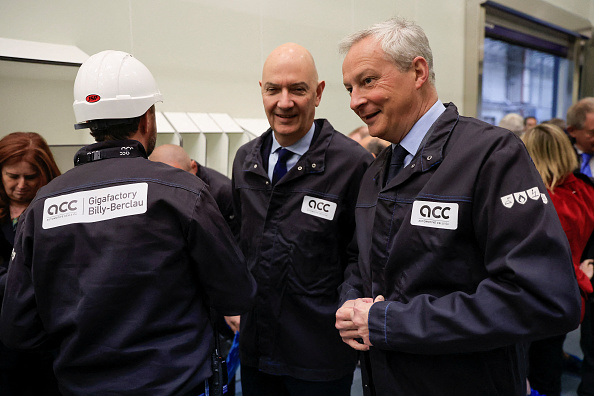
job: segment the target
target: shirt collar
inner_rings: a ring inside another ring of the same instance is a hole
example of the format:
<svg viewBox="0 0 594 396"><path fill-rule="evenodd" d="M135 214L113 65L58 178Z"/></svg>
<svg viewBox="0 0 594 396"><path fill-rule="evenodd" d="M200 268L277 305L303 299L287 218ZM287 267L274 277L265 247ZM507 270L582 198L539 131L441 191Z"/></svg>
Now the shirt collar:
<svg viewBox="0 0 594 396"><path fill-rule="evenodd" d="M315 123L312 123L312 125L308 132L302 138L292 145L285 148L298 155L301 156L307 152L311 144L314 135L315 127ZM271 153L273 153L282 146L277 142L273 132L272 136L273 138L271 149Z"/></svg>
<svg viewBox="0 0 594 396"><path fill-rule="evenodd" d="M578 147L574 145L574 149L576 150L577 154L581 156L582 153L584 153L583 151L578 148Z"/></svg>
<svg viewBox="0 0 594 396"><path fill-rule="evenodd" d="M418 150L420 145L426 134L434 123L441 115L445 111L445 107L442 102L438 99L432 107L416 122L412 128L399 144L406 149L408 153L414 156ZM396 145L392 144L392 148Z"/></svg>

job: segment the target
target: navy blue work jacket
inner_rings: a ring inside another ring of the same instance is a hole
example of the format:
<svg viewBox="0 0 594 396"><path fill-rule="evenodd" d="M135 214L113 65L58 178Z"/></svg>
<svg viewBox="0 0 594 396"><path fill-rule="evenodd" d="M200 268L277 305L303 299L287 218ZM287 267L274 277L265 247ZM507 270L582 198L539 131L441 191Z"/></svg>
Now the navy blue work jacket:
<svg viewBox="0 0 594 396"><path fill-rule="evenodd" d="M81 149L75 158L80 164L41 189L24 214L18 226L13 256L9 269L0 323L2 341L9 347L25 349L58 348L54 369L63 395L186 395L196 390L211 373L210 357L213 346L213 335L209 317L209 305L224 315L239 315L250 308L255 298L255 285L233 236L204 183L194 175L160 163L149 161L141 144L132 140L98 143Z"/></svg>
<svg viewBox="0 0 594 396"><path fill-rule="evenodd" d="M377 395L473 395L526 395L526 343L532 340L565 333L577 328L580 317L580 298L567 240L543 183L522 142L512 133L471 118L460 117L453 103L449 105L427 134L412 162L383 188L384 172L391 155L390 148L382 152L363 177L356 210L356 238L359 255L349 266L341 292L341 301L383 295L387 301L373 304L369 316L372 373Z"/></svg>
<svg viewBox="0 0 594 396"><path fill-rule="evenodd" d="M354 234L354 210L361 178L373 157L357 143L334 129L327 120L316 120L316 129L310 148L276 185L272 186L267 173L267 162L272 140L271 130L240 148L234 161L233 176L235 212L240 221L240 245L246 257L248 265L258 284L258 291L254 308L241 318L240 349L241 363L275 375L287 375L304 380L317 381L335 380L353 372L357 356L354 350L343 343L335 326L335 313L338 306L338 288L343 281L347 260L346 249Z"/></svg>

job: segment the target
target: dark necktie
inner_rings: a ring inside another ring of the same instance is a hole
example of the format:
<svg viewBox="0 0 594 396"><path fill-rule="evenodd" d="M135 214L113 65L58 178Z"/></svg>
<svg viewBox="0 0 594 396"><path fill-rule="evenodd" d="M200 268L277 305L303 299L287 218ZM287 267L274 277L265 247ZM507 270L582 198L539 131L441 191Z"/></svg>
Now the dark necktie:
<svg viewBox="0 0 594 396"><path fill-rule="evenodd" d="M592 177L592 173L589 164L591 157L592 159L592 154L583 153L581 154L582 160L582 161L580 169L581 173L590 177Z"/></svg>
<svg viewBox="0 0 594 396"><path fill-rule="evenodd" d="M388 170L387 179L386 177L385 185L387 185L396 175L402 168L404 165L404 159L408 154L407 150L402 147L401 145L397 145L393 150Z"/></svg>
<svg viewBox="0 0 594 396"><path fill-rule="evenodd" d="M287 172L287 167L286 165L287 161L293 154L292 152L282 147L278 152L278 159L273 171L272 185L275 185Z"/></svg>

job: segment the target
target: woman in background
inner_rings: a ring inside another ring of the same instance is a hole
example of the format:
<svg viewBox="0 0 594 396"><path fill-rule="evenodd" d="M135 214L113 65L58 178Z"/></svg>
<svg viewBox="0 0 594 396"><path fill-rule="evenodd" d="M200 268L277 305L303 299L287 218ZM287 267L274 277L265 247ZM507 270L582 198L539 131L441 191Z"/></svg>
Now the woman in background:
<svg viewBox="0 0 594 396"><path fill-rule="evenodd" d="M578 169L577 157L568 137L559 127L551 124L540 124L526 132L522 138L531 157L547 188L569 242L576 275L582 298L582 319L584 315L586 300L593 290L590 280L594 274L593 260L580 261L589 239L594 230L594 187L588 177L573 172ZM529 358L529 379L531 387L540 393L549 396L559 396L561 391L562 360L564 335L533 342L530 347Z"/></svg>
<svg viewBox="0 0 594 396"><path fill-rule="evenodd" d="M13 246L18 219L33 199L39 189L61 173L45 140L39 134L31 132L13 132L0 140L0 169L2 181L0 191L0 291L3 296L6 281L5 277ZM48 353L34 353L9 350L0 343L0 395L7 396L59 395L52 367L53 357Z"/></svg>

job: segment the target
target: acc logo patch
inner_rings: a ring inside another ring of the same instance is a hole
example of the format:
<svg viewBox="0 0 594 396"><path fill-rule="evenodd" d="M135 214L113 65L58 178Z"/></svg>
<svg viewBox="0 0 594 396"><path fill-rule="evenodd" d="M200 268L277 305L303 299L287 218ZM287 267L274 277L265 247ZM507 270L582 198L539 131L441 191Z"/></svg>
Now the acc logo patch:
<svg viewBox="0 0 594 396"><path fill-rule="evenodd" d="M412 225L433 228L456 230L458 226L458 217L459 205L456 203L432 202L428 201L414 201L412 211L410 223Z"/></svg>
<svg viewBox="0 0 594 396"><path fill-rule="evenodd" d="M134 183L132 184L120 185L93 190L82 191L49 198L45 200L44 205L42 228L46 230L71 224L82 223L92 223L134 215L142 214L147 211L148 183Z"/></svg>
<svg viewBox="0 0 594 396"><path fill-rule="evenodd" d="M328 220L333 220L337 208L337 204L333 202L309 196L305 196L302 204L301 211L306 214L321 218Z"/></svg>

